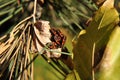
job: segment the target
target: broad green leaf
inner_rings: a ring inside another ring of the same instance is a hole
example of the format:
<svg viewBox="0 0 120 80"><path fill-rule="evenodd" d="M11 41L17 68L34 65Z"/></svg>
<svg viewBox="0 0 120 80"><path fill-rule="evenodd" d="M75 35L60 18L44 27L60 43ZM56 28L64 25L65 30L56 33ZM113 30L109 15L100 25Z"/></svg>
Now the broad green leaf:
<svg viewBox="0 0 120 80"><path fill-rule="evenodd" d="M117 24L119 20L119 16L118 13L114 7L113 6L113 2L114 4L113 0L106 0L106 1L99 9L96 13L96 14L93 19L93 20L88 27L87 29L86 27L86 32L83 34L80 33L80 34L77 39L78 40L74 41L73 49L74 57L75 68L80 76L82 80L91 80L93 79L92 68L94 63L93 59L94 61L94 55L96 55L99 50L105 46L111 33L113 30L116 24L116 22Z"/></svg>
<svg viewBox="0 0 120 80"><path fill-rule="evenodd" d="M99 75L99 79L97 80L120 80L120 74L119 76L120 72L120 62L119 64L120 58L120 26L117 26L113 32L112 33L110 37L109 41L105 50L105 52L101 63Z"/></svg>
<svg viewBox="0 0 120 80"><path fill-rule="evenodd" d="M77 72L75 71L77 70L74 70L66 76L65 80L81 80Z"/></svg>

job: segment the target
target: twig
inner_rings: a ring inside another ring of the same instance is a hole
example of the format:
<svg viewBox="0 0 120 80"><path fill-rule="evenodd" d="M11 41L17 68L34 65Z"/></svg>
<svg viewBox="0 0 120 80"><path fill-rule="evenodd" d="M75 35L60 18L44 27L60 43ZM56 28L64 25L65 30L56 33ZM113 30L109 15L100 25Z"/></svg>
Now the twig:
<svg viewBox="0 0 120 80"><path fill-rule="evenodd" d="M23 23L33 17L34 16L30 16L26 18L17 24L13 29L14 30L10 32L13 33L15 28L16 28Z"/></svg>
<svg viewBox="0 0 120 80"><path fill-rule="evenodd" d="M92 68L94 65L94 56L96 44L94 42L93 46L92 57ZM92 69L92 74L93 80L95 80L94 71L94 69Z"/></svg>
<svg viewBox="0 0 120 80"><path fill-rule="evenodd" d="M63 52L58 51L54 49L44 49L50 52L56 52L57 55L57 53L60 54L71 55L73 55L71 53Z"/></svg>
<svg viewBox="0 0 120 80"><path fill-rule="evenodd" d="M34 0L34 5L33 16L33 20L35 24L36 22L36 15L35 17L36 12L37 0Z"/></svg>

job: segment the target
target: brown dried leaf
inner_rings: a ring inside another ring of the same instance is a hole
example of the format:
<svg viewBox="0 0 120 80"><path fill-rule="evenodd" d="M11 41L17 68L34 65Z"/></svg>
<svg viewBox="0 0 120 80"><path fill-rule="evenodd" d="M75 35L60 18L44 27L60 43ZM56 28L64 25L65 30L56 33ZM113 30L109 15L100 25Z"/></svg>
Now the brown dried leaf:
<svg viewBox="0 0 120 80"><path fill-rule="evenodd" d="M34 33L35 36L34 37L35 41L34 41L36 45L35 45L38 51L41 51L44 46L48 43L52 41L50 39L51 35L49 31L50 27L50 26L48 21L37 21L39 22L35 23L34 30L35 35Z"/></svg>
<svg viewBox="0 0 120 80"><path fill-rule="evenodd" d="M42 51L43 48L47 46L45 45L52 42L50 38L51 38L52 34L51 36L50 30L50 26L48 21L39 20L39 21L35 23L33 35L33 39L34 45L36 47L31 48L35 51L37 50L38 52ZM44 52L47 56L48 57L53 57L58 58L62 55L59 53L58 52L61 52L61 48L56 48L53 50L58 51L56 52L52 52L46 49L46 51Z"/></svg>

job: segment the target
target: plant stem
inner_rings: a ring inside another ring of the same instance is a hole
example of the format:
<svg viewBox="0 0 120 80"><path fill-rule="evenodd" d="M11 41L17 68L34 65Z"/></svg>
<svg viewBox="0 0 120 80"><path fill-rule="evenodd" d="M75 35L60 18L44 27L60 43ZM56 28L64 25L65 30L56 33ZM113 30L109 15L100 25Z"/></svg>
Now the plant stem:
<svg viewBox="0 0 120 80"><path fill-rule="evenodd" d="M33 16L33 22L36 23L36 15L35 17L36 12L37 2L37 0L34 0L34 5Z"/></svg>
<svg viewBox="0 0 120 80"><path fill-rule="evenodd" d="M51 49L45 49L48 51L52 52L56 52L57 55L57 53L60 54L71 55L72 55L72 54L65 52L55 51L57 50Z"/></svg>

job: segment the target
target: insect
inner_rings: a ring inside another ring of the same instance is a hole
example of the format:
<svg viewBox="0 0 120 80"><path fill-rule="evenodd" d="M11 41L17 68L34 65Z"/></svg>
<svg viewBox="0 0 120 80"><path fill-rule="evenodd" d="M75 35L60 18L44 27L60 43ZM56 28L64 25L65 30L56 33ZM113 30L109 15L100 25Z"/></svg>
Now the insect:
<svg viewBox="0 0 120 80"><path fill-rule="evenodd" d="M63 35L63 33L58 29L51 28L50 31L50 32L52 36L51 37L51 41L52 41L49 45L48 47L51 49L54 49L61 48L61 51L66 52L69 54L69 52L67 48L65 47L64 46L64 45L66 41L66 37L67 36ZM62 53L61 57L58 58L64 62L62 63L64 63L72 70L74 66L72 60L72 58L70 56L63 54Z"/></svg>
<svg viewBox="0 0 120 80"><path fill-rule="evenodd" d="M51 41L53 41L49 44L49 48L52 49L63 48L64 45L66 40L66 36L62 34L62 32L58 29L51 28L50 31L50 32L52 36L51 37Z"/></svg>

